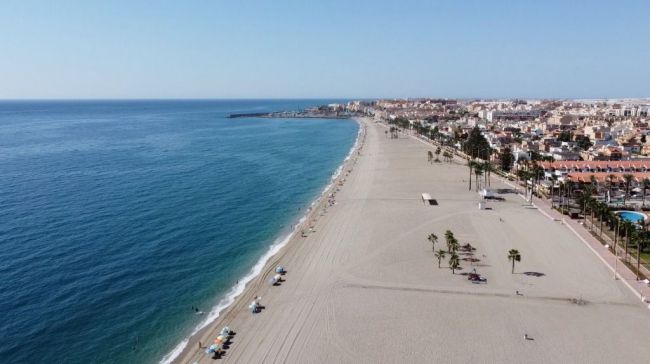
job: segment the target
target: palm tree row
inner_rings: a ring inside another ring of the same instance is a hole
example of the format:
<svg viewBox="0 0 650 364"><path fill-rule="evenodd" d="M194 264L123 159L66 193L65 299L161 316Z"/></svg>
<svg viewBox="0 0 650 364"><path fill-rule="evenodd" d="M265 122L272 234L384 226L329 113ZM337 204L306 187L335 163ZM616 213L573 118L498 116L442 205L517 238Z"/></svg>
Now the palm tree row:
<svg viewBox="0 0 650 364"><path fill-rule="evenodd" d="M441 262L449 253L449 266L452 270L452 274L455 274L455 270L459 268L460 264L460 259L457 252L460 247L461 246L451 230L446 230L444 235L447 248L447 250L442 249L436 250L436 245L438 241L437 235L433 233L429 234L427 238L432 244L432 250L438 261L438 268L441 268ZM507 256L508 260L512 262L511 274L512 272L514 275L515 263L522 261L521 260L521 253L515 249L510 249ZM470 251L475 250L469 243L463 246L463 250Z"/></svg>
<svg viewBox="0 0 650 364"><path fill-rule="evenodd" d="M592 193L602 194L603 193L609 193L610 197L613 193L613 190L617 176L613 174L609 174L606 179L607 183L604 189L602 188L594 175L590 176L590 182L586 184L587 188L592 188ZM569 180L560 183L558 187L558 196L560 200L564 200L564 197L571 197L571 193L575 188L576 184ZM625 205L630 196L631 186L635 176L628 174L622 175L624 191L623 200L623 205ZM644 177L639 183L642 194L642 206L645 207L645 202L648 188L650 188L650 179ZM554 198L555 182L557 181L557 177L553 175L551 177L554 183L551 192ZM555 205L552 198L551 204ZM560 207L564 204L561 202Z"/></svg>
<svg viewBox="0 0 650 364"><path fill-rule="evenodd" d="M606 225L614 233L613 251L618 255L619 246L623 244L623 258L626 262L629 257L629 253L631 246L636 248L637 278L638 278L641 260L640 256L650 245L650 232L646 231L646 226L637 224L622 218L608 207L607 203L595 199L592 195L595 188L588 185L576 200L582 206L584 219L586 222L589 217L590 223L589 230L593 230L596 225L595 219L598 219L599 229L599 236L602 240L603 230L603 225Z"/></svg>
<svg viewBox="0 0 650 364"><path fill-rule="evenodd" d="M469 178L469 190L472 191L472 174L474 175L475 181L475 187L476 191L480 191L480 177L483 176L483 180L484 186L489 186L490 182L491 172L494 169L489 161L480 161L468 160L467 165L469 168L470 173Z"/></svg>
<svg viewBox="0 0 650 364"><path fill-rule="evenodd" d="M532 164L526 160L523 162L524 168L517 171L517 175L520 180L524 183L526 195L528 192L529 186L528 182L530 182L530 202L532 202L533 193L535 190L535 186L539 183L540 179L544 177L544 169L533 160Z"/></svg>

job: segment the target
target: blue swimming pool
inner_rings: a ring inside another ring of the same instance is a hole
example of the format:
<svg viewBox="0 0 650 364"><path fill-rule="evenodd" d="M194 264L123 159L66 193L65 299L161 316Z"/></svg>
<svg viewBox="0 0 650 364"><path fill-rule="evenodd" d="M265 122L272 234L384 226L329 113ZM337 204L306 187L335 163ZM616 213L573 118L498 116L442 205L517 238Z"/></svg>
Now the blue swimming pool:
<svg viewBox="0 0 650 364"><path fill-rule="evenodd" d="M623 219L636 223L643 223L647 217L645 214L637 212L631 211L620 211L616 213Z"/></svg>

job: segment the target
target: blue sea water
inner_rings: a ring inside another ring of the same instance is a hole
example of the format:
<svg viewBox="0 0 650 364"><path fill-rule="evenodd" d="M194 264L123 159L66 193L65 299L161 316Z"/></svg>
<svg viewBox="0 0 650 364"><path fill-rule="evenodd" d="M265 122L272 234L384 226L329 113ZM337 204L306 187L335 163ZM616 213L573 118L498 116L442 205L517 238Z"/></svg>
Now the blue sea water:
<svg viewBox="0 0 650 364"><path fill-rule="evenodd" d="M328 182L353 145L359 127L349 120L225 118L228 113L296 109L327 102L331 100L258 100L198 101L2 101L0 110L0 363L157 363L205 318L192 314L192 305L208 312L297 219Z"/></svg>

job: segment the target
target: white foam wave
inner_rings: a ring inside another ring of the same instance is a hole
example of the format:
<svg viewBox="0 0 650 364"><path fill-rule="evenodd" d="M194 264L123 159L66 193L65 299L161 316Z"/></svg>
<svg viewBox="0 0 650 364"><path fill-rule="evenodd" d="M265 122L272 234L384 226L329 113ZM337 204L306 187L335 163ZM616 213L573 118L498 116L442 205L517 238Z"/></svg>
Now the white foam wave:
<svg viewBox="0 0 650 364"><path fill-rule="evenodd" d="M293 227L289 234L283 237L278 238L269 248L265 254L259 259L246 276L239 280L212 309L203 321L194 328L190 336L184 339L171 351L162 358L159 364L170 364L181 354L189 342L189 338L216 320L222 311L231 305L236 299L240 295L244 292L246 285L260 274L267 262L285 246L291 239L302 223L306 221L310 211L303 215ZM339 177L345 164L351 157L357 148L359 143L362 132L360 125L356 140L343 162L332 175L331 182L324 189L321 193L309 206L315 206L330 189L333 185L335 180Z"/></svg>

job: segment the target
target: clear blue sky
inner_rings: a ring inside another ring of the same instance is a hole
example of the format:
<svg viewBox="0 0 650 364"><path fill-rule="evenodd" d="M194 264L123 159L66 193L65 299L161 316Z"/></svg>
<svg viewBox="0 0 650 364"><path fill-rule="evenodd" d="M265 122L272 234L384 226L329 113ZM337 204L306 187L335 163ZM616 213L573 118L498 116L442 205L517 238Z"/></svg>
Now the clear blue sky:
<svg viewBox="0 0 650 364"><path fill-rule="evenodd" d="M20 1L3 1L0 5L0 98L200 98L439 97L569 97L586 98L615 97L650 97L650 0L603 1L554 0L358 1L240 1L236 0L172 1Z"/></svg>

